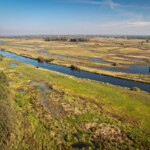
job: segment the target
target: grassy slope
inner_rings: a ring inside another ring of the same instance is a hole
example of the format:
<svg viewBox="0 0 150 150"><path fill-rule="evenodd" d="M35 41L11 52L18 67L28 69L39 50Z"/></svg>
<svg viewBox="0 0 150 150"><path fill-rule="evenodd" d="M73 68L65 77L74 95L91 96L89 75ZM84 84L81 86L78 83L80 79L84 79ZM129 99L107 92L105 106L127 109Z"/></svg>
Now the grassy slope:
<svg viewBox="0 0 150 150"><path fill-rule="evenodd" d="M65 92L70 93L74 95L78 95L96 100L100 105L101 103L106 110L111 112L113 108L115 112L120 115L127 114L125 115L129 114L130 117L136 117L140 119L142 116L141 125L146 123L144 123L145 121L143 120L148 120L149 116L148 111L149 111L150 103L149 98L150 98L149 94L145 92L141 92L139 93L127 90L123 90L126 88L120 88L122 87L115 88L117 87L108 84L96 82L96 81L78 79L74 77L68 78L64 78L64 75L45 70L41 71L41 69L35 69L28 67L23 67L19 68L18 66L18 70L25 74L29 76L31 76L35 79L39 80L43 80L53 85L54 83L54 88L56 85L56 89L64 89ZM147 127L145 128L149 128L150 124ZM111 108L110 106L111 103Z"/></svg>
<svg viewBox="0 0 150 150"><path fill-rule="evenodd" d="M42 147L46 149L71 149L77 147L86 147L89 149L97 149L95 148L104 149L134 149L138 148L149 149L150 139L149 135L150 131L150 97L149 93L143 92L135 92L128 89L85 79L80 79L59 73L42 69L36 69L35 67L22 63L14 67L7 67L8 62L10 63L15 61L5 58L0 64L0 68L3 68L5 73L10 80L10 84L11 94L14 95L14 107L17 117L17 136L15 136L14 145L11 146L11 149L42 149ZM46 94L34 90L34 88L28 83L32 80L38 80L36 81L47 83L52 90ZM26 90L26 93L19 93L17 89Z"/></svg>
<svg viewBox="0 0 150 150"><path fill-rule="evenodd" d="M1 71L0 72L0 149L4 149L4 150L11 146L13 142L15 133L18 130L14 129L16 128L15 123L16 116L15 112L13 108L13 99L11 95L8 93L10 93L8 80L5 74Z"/></svg>

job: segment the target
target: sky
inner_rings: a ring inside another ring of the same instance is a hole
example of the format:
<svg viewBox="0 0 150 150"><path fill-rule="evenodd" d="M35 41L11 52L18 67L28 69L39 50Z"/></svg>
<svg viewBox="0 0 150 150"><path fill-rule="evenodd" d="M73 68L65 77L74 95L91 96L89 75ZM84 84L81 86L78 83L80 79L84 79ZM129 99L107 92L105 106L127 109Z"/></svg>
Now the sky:
<svg viewBox="0 0 150 150"><path fill-rule="evenodd" d="M0 36L11 35L92 35L90 34L97 35L150 35L150 0L0 0Z"/></svg>

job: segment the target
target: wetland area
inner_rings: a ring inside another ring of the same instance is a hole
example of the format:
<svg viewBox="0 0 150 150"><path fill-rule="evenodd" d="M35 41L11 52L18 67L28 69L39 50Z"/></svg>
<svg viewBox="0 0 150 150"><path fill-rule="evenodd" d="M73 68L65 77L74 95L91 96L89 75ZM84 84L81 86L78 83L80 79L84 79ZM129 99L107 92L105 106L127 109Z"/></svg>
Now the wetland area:
<svg viewBox="0 0 150 150"><path fill-rule="evenodd" d="M140 149L149 150L150 146L150 54L150 43L145 40L139 38L127 39L129 38L101 37L83 37L82 41L74 40L70 40L70 36L59 38L53 38L56 40L48 40L44 37L28 37L0 38L0 102L1 120L0 125L4 127L1 136L2 140L0 145L3 149L14 150L28 149L37 150L62 149L66 150L85 149L89 150L106 149ZM59 40L65 38L69 39L64 41Z"/></svg>

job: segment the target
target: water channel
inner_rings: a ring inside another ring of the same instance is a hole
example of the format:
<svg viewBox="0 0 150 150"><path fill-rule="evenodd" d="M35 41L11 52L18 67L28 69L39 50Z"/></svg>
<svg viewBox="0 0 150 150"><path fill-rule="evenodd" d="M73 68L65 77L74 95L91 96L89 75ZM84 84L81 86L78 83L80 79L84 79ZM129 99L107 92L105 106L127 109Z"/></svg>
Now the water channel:
<svg viewBox="0 0 150 150"><path fill-rule="evenodd" d="M132 87L136 87L140 88L140 89L145 91L150 92L150 84L143 83L139 82L136 82L128 80L113 77L97 74L84 71L72 71L70 68L62 66L51 64L45 63L47 62L41 63L39 63L38 60L33 59L17 55L13 53L1 50L0 49L0 54L8 58L12 58L12 59L16 60L29 64L34 65L34 66L43 68L59 72L70 75L80 78L87 78L93 80L100 81L105 83L109 83L114 85L118 85L120 86L132 88Z"/></svg>

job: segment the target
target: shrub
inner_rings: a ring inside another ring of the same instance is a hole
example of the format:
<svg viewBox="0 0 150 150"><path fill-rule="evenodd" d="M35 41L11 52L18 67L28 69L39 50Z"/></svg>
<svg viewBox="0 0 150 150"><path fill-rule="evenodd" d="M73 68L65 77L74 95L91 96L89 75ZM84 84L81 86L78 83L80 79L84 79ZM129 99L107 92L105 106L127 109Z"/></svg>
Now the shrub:
<svg viewBox="0 0 150 150"><path fill-rule="evenodd" d="M134 91L140 92L140 88L136 87L132 87L131 90Z"/></svg>
<svg viewBox="0 0 150 150"><path fill-rule="evenodd" d="M113 63L113 66L119 66L119 63Z"/></svg>
<svg viewBox="0 0 150 150"><path fill-rule="evenodd" d="M4 60L3 59L3 55L0 54L0 61Z"/></svg>
<svg viewBox="0 0 150 150"><path fill-rule="evenodd" d="M70 42L77 42L77 39L72 39L74 38L70 39Z"/></svg>
<svg viewBox="0 0 150 150"><path fill-rule="evenodd" d="M43 63L44 62L44 58L40 57L37 58L38 62Z"/></svg>
<svg viewBox="0 0 150 150"><path fill-rule="evenodd" d="M80 68L76 67L78 66L72 65L70 66L71 70L81 71L80 70Z"/></svg>
<svg viewBox="0 0 150 150"><path fill-rule="evenodd" d="M54 59L52 58L50 59L44 60L48 63L54 61Z"/></svg>

